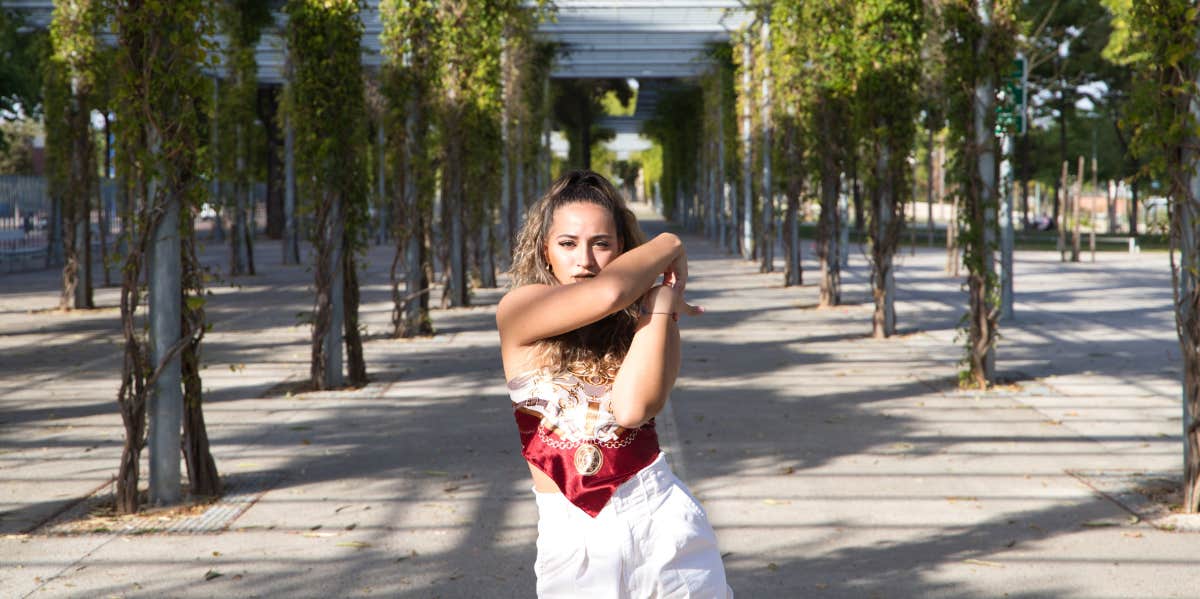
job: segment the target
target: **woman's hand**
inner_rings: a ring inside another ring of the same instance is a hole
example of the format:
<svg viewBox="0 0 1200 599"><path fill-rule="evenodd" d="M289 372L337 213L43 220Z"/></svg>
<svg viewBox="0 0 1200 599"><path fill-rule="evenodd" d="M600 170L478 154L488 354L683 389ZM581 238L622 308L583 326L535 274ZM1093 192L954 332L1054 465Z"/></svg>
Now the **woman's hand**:
<svg viewBox="0 0 1200 599"><path fill-rule="evenodd" d="M690 305L682 300L682 295L677 287L672 287L665 284L652 287L642 298L640 310L643 315L654 313L663 313L674 314L673 318L677 321L679 313L691 316L695 316L704 312L703 308Z"/></svg>
<svg viewBox="0 0 1200 599"><path fill-rule="evenodd" d="M697 316L705 311L702 307L690 305L683 300L688 276L688 269L686 252L681 245L679 256L675 258L663 273L663 286L674 288L676 299L672 312L681 313L691 316Z"/></svg>

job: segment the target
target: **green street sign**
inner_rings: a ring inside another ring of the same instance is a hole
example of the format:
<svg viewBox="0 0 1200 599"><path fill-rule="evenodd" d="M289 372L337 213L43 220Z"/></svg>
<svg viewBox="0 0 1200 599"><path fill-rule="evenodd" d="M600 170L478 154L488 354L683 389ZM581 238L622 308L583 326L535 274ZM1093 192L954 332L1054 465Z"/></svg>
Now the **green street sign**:
<svg viewBox="0 0 1200 599"><path fill-rule="evenodd" d="M995 135L1001 135L1008 133L1019 135L1026 133L1026 99L1027 61L1024 56L1018 55L1013 61L1011 71L1000 80L997 91Z"/></svg>

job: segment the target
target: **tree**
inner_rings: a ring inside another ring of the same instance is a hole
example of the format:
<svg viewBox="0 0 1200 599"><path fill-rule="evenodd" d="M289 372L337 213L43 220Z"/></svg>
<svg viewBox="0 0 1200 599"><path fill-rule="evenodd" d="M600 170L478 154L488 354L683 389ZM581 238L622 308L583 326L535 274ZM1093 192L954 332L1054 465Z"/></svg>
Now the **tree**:
<svg viewBox="0 0 1200 599"><path fill-rule="evenodd" d="M150 427L150 501L159 504L179 501L179 453L182 445L194 494L219 493L220 483L209 449L201 411L201 386L198 368L199 346L205 330L202 279L194 252L194 233L190 225L206 194L201 125L210 92L199 68L207 52L203 41L210 32L211 22L203 0L176 0L169 3L140 0L117 0L113 6L118 45L115 65L119 81L115 88L117 150L130 181L133 195L127 209L137 213L127 215L129 246L122 269L121 308L124 357L118 401L125 429L125 441L117 480L116 505L121 514L138 511L139 455L146 445L147 400L152 393L157 406ZM136 318L144 271L149 271L149 339L142 337ZM184 439L180 438L180 424L185 424Z"/></svg>
<svg viewBox="0 0 1200 599"><path fill-rule="evenodd" d="M949 98L950 139L956 150L951 170L957 180L959 241L963 249L963 262L968 270L969 307L966 317L966 355L963 361L966 367L960 374L960 383L983 388L995 382L995 345L998 333L999 297L998 279L994 262L998 233L997 160L998 146L994 131L994 90L1000 74L1010 67L1014 51L1014 32L1012 0L951 0L942 7L943 47L946 58L946 86Z"/></svg>
<svg viewBox="0 0 1200 599"><path fill-rule="evenodd" d="M1020 49L1027 55L1029 73L1029 98L1050 97L1047 102L1032 102L1032 118L1051 117L1058 122L1058 157L1051 161L1055 173L1062 162L1072 158L1068 151L1068 126L1076 110L1076 102L1088 93L1083 86L1100 79L1100 72L1105 66L1101 53L1106 44L1110 31L1108 14L1096 0L1034 0L1017 4L1017 20L1027 26ZM1058 179L1054 178L1054 218L1057 223L1061 206L1061 192ZM1049 151L1030 155L1053 156Z"/></svg>
<svg viewBox="0 0 1200 599"><path fill-rule="evenodd" d="M494 174L501 165L502 152L500 131L502 107L500 59L504 29L513 14L526 9L516 0L490 0L482 2L448 0L439 5L440 85L442 90L438 120L441 137L441 185L444 223L448 226L447 282L443 304L456 307L469 305L468 252L474 246L475 266L483 286L495 285L495 246L492 235L495 225L495 205L501 190L493 182Z"/></svg>
<svg viewBox="0 0 1200 599"><path fill-rule="evenodd" d="M50 52L49 35L43 30L26 27L19 12L0 9L0 56L5 57L0 63L0 119L11 120L23 114L33 116L40 114L43 106L43 75ZM3 130L0 130L0 151L7 151L9 142Z"/></svg>
<svg viewBox="0 0 1200 599"><path fill-rule="evenodd" d="M357 0L289 0L286 6L288 21L287 40L293 72L286 94L287 110L294 126L298 196L315 218L310 237L313 244L315 290L310 373L315 390L335 388L343 384L342 343L346 351L347 383L357 386L367 383L358 318L357 254L365 245L368 228L365 147L366 111L360 52L362 28Z"/></svg>
<svg viewBox="0 0 1200 599"><path fill-rule="evenodd" d="M778 87L782 102L796 107L801 146L811 148L802 171L814 173L819 185L820 213L817 229L817 255L820 266L820 306L837 306L841 302L840 257L845 248L839 248L841 177L854 146L854 124L850 118L852 93L855 87L855 64L854 53L857 43L854 26L854 3L847 0L825 0L818 2L790 0L774 3L779 40L776 46Z"/></svg>
<svg viewBox="0 0 1200 599"><path fill-rule="evenodd" d="M272 21L269 4L258 0L222 0L217 9L223 31L228 39L225 56L230 82L222 90L219 122L222 128L220 138L224 143L219 158L222 165L222 179L230 181L233 188L232 201L228 203L232 216L230 242L230 275L255 274L253 244L252 184L251 169L254 144L255 121L258 98L257 66L254 53L263 27Z"/></svg>
<svg viewBox="0 0 1200 599"><path fill-rule="evenodd" d="M918 103L917 85L920 77L923 7L920 0L871 0L857 3L854 28L857 32L857 64L856 115L862 135L863 161L870 169L866 178L870 208L868 218L874 304L873 335L879 339L894 334L896 329L894 301L895 292L893 257L904 226L904 201L911 196L912 184L908 156L914 142Z"/></svg>
<svg viewBox="0 0 1200 599"><path fill-rule="evenodd" d="M615 94L622 106L627 106L632 98L633 92L625 79L558 79L553 81L554 93L553 115L556 121L567 133L569 145L568 163L575 168L592 169L592 152L595 145L613 139L614 133L598 126L599 119L605 115L601 99L611 92Z"/></svg>
<svg viewBox="0 0 1200 599"><path fill-rule="evenodd" d="M62 309L85 309L94 307L91 271L91 234L90 221L93 193L96 187L96 155L90 122L96 76L98 33L100 15L99 0L75 0L56 3L50 28L52 52L45 71L46 124L48 155L48 184L53 201L59 208L63 225L62 240L64 261L60 305Z"/></svg>
<svg viewBox="0 0 1200 599"><path fill-rule="evenodd" d="M384 94L388 101L386 118L390 151L395 221L391 224L396 242L396 252L390 271L393 301L392 323L394 336L400 338L434 334L429 312L429 294L432 277L429 255L429 243L435 182L430 130L439 57L433 40L438 26L436 4L433 0L415 1L389 0L381 5L381 17L384 23L383 48L387 61L384 67ZM403 264L403 282L398 270Z"/></svg>
<svg viewBox="0 0 1200 599"><path fill-rule="evenodd" d="M662 147L662 174L660 182L662 198L662 209L664 216L677 222L685 221L691 209L690 200L694 195L700 142L699 138L700 130L694 125L703 118L701 100L703 95L694 87L681 85L674 88L664 89L660 94L654 115L642 124L642 133Z"/></svg>
<svg viewBox="0 0 1200 599"><path fill-rule="evenodd" d="M1200 198L1196 191L1200 183L1200 105L1200 94L1194 85L1200 73L1200 16L1194 4L1186 0L1156 0L1125 5L1113 1L1109 6L1121 12L1128 29L1127 47L1123 53L1126 64L1135 65L1137 81L1131 110L1135 133L1132 147L1152 175L1163 177L1170 204L1170 251L1176 327L1182 353L1183 445L1183 510L1190 513L1200 512Z"/></svg>

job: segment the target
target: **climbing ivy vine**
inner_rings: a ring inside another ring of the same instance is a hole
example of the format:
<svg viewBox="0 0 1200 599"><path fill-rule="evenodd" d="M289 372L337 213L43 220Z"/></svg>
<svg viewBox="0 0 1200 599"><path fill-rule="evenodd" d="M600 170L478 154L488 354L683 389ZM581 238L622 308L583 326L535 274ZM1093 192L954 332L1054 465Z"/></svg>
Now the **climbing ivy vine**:
<svg viewBox="0 0 1200 599"><path fill-rule="evenodd" d="M127 215L128 250L123 264L120 302L124 352L118 402L126 434L116 486L117 511L128 514L138 510L139 457L146 444L147 398L169 363L181 358L184 390L184 447L193 494L211 495L220 491L220 481L208 447L202 416L198 365L200 344L205 330L203 279L194 253L194 234L189 223L208 194L202 178L207 174L202 128L211 91L199 68L206 63L210 50L203 40L211 37L212 19L204 0L175 0L171 2L149 2L142 0L112 0L112 29L117 32L115 101L117 153L132 190ZM182 336L155 362L145 332L137 323L148 246L168 211L178 211L183 265L181 297Z"/></svg>
<svg viewBox="0 0 1200 599"><path fill-rule="evenodd" d="M1118 18L1118 30L1124 33L1109 50L1117 60L1133 67L1137 81L1130 108L1130 122L1135 132L1132 149L1149 175L1165 182L1170 204L1170 255L1176 328L1182 353L1183 439L1184 458L1183 510L1192 513L1200 512L1200 198L1196 194L1200 156L1200 116L1195 105L1200 98L1195 81L1200 72L1200 48L1196 34L1200 26L1200 12L1194 3L1186 0L1158 0L1142 2L1106 2Z"/></svg>
<svg viewBox="0 0 1200 599"><path fill-rule="evenodd" d="M357 254L365 248L369 225L366 161L365 154L366 110L360 53L362 30L358 0L288 0L285 9L289 17L287 37L292 73L285 95L286 109L295 128L295 155L298 204L303 212L314 216L309 238L313 242L315 291L310 372L314 389L341 386L342 370L340 347L344 335L348 381L352 385L366 384L366 371L358 322Z"/></svg>
<svg viewBox="0 0 1200 599"><path fill-rule="evenodd" d="M982 388L994 383L994 349L998 336L999 288L994 262L998 236L996 169L998 144L994 133L994 87L1000 73L1008 68L1014 55L1014 3L1010 0L955 0L943 4L940 22L946 63L946 89L949 96L947 114L950 127L950 143L955 147L949 172L957 182L959 241L963 249L963 263L968 271L969 305L963 328L966 350L959 382Z"/></svg>
<svg viewBox="0 0 1200 599"><path fill-rule="evenodd" d="M85 309L94 307L91 274L91 229L89 225L96 180L96 155L90 120L98 65L98 35L101 17L100 0L70 0L55 3L50 32L51 53L44 75L44 99L47 151L47 175L50 194L61 215L61 240L64 261L60 307Z"/></svg>

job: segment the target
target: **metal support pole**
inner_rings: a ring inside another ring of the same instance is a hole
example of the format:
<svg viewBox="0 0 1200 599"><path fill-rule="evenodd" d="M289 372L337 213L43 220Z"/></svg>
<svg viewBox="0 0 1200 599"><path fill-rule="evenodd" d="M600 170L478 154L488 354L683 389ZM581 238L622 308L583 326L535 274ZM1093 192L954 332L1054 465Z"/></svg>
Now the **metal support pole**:
<svg viewBox="0 0 1200 599"><path fill-rule="evenodd" d="M1012 150L1012 137L1006 134L1002 137L1001 190L1003 194L1003 199L1000 205L1001 239L1001 318L1010 320L1014 317L1013 268L1013 256L1014 248L1012 174L1011 163L1009 157Z"/></svg>
<svg viewBox="0 0 1200 599"><path fill-rule="evenodd" d="M323 341L326 363L324 387L329 390L341 387L344 381L343 370L344 298L344 275L342 253L344 218L342 214L341 198L337 198L333 203L329 220L332 231L322 232L332 246L329 252L329 270L331 274L330 293L330 320L328 329Z"/></svg>
<svg viewBox="0 0 1200 599"><path fill-rule="evenodd" d="M296 218L296 187L294 141L294 129L289 116L285 116L285 193L284 197L285 227L282 243L283 259L283 264L299 264L298 237Z"/></svg>
<svg viewBox="0 0 1200 599"><path fill-rule="evenodd" d="M179 199L171 196L167 201L166 209L153 234L149 260L150 272L149 289L150 337L153 365L157 366L162 363L181 336L181 247L179 233ZM167 362L155 383L149 407L149 418L150 502L154 505L176 504L181 499L180 470L183 403L180 359L177 353Z"/></svg>
<svg viewBox="0 0 1200 599"><path fill-rule="evenodd" d="M386 216L389 211L386 209L388 205L386 190L386 139L382 116L376 128L376 142L378 155L377 166L377 209L376 213L377 223L377 244L382 244L387 236L387 228L390 221Z"/></svg>
<svg viewBox="0 0 1200 599"><path fill-rule="evenodd" d="M995 273L995 256L990 249L995 247L996 213L992 201L997 191L995 177L996 172L995 155L993 150L994 132L987 124L988 113L994 107L994 81L984 78L974 88L973 115L974 142L979 150L978 160L976 165L980 183L980 204L983 208L984 231L983 236L984 248L990 248L982 254L983 273ZM991 28L991 0L976 0L976 11L985 30ZM983 359L984 379L990 382L995 380L995 351L992 343ZM994 309L991 301L984 300L985 309L990 310ZM988 296L988 289L983 292Z"/></svg>
<svg viewBox="0 0 1200 599"><path fill-rule="evenodd" d="M729 219L727 205L727 199L725 171L725 145L723 119L723 94L719 94L717 100L717 141L716 192L718 196L717 206L718 216L718 244L723 247L729 247L727 233L727 226Z"/></svg>
<svg viewBox="0 0 1200 599"><path fill-rule="evenodd" d="M1094 263L1096 259L1096 242L1095 238L1096 234L1098 213L1094 199L1092 200L1089 212L1090 227L1089 236L1089 245L1091 261ZM1098 164L1095 153L1095 135L1093 131L1093 154L1091 166L1094 198L1099 195L1098 178Z"/></svg>
<svg viewBox="0 0 1200 599"><path fill-rule="evenodd" d="M762 260L760 272L773 272L773 254L775 239L775 217L774 186L772 182L771 162L772 146L771 113L771 82L770 61L764 61L761 96L762 100L762 194L763 198L762 207L761 231L762 245L760 253ZM761 40L764 50L764 55L770 56L771 48L769 18L764 15L761 28Z"/></svg>
<svg viewBox="0 0 1200 599"><path fill-rule="evenodd" d="M506 37L502 37L501 42L500 74L501 92L501 113L500 117L501 133L501 204L498 236L500 240L502 263L506 264L511 258L511 252L513 245L510 235L509 225L510 205L512 201L510 167L509 110L508 85L507 76L509 55ZM518 181L516 185L520 186L522 182ZM488 226L485 219L484 227Z"/></svg>
<svg viewBox="0 0 1200 599"><path fill-rule="evenodd" d="M751 68L752 54L748 41L743 41L742 75L743 91L742 139L743 153L743 176L742 245L741 249L743 259L748 260L752 258L754 250L754 242L752 226L753 204L751 118L752 85L750 72Z"/></svg>
<svg viewBox="0 0 1200 599"><path fill-rule="evenodd" d="M849 258L850 202L849 195L852 191L848 187L843 180L839 188L838 202L839 226L839 240L836 245L838 254L835 259L840 261L840 266L844 269L849 267Z"/></svg>

